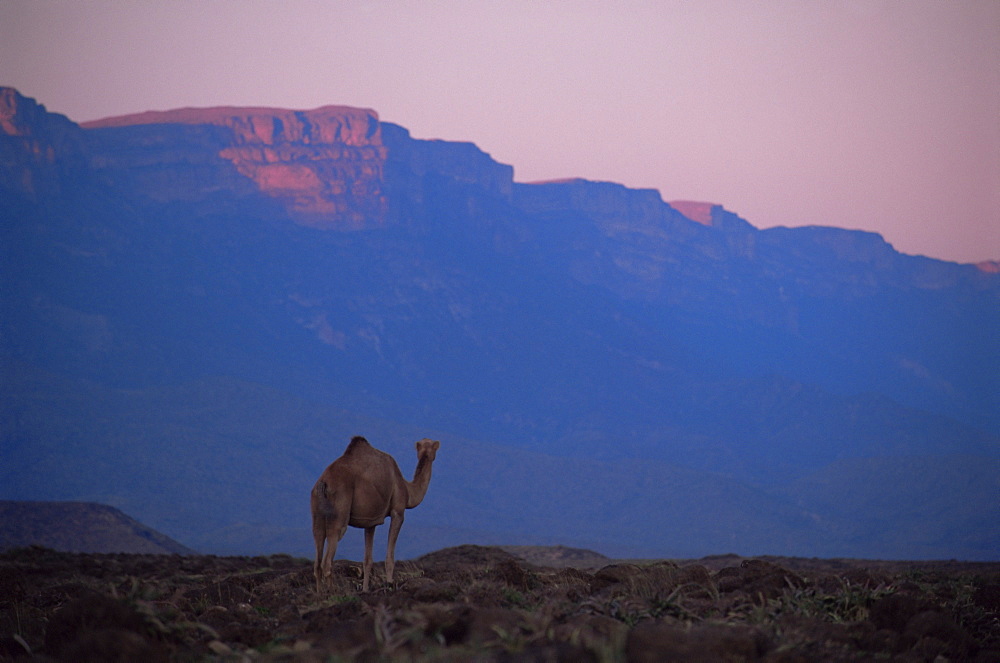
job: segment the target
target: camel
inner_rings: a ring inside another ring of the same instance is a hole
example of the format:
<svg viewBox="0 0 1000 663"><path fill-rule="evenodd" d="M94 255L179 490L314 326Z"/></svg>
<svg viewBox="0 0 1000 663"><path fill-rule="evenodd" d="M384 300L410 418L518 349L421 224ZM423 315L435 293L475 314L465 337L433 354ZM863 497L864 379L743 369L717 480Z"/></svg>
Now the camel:
<svg viewBox="0 0 1000 663"><path fill-rule="evenodd" d="M314 571L317 592L321 591L322 581L330 582L332 565L338 544L349 526L365 529L365 547L362 592L368 592L371 573L373 544L375 528L383 523L386 517L391 518L385 564L387 583L393 581L395 544L404 519L404 511L418 506L424 498L431 478L432 468L440 442L424 438L416 443L418 461L412 482L406 482L392 456L373 447L364 437L354 436L341 456L326 468L312 489L311 506L316 554Z"/></svg>

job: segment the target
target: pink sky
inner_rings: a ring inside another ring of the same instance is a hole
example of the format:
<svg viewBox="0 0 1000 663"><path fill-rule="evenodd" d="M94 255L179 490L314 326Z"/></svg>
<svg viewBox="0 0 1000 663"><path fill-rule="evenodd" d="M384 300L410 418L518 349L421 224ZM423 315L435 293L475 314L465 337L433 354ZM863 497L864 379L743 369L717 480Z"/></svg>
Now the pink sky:
<svg viewBox="0 0 1000 663"><path fill-rule="evenodd" d="M246 105L307 109L331 103L375 108L383 119L408 127L415 137L473 141L499 161L513 165L518 182L575 176L659 189L664 198L719 202L757 226L821 224L878 231L901 251L966 262L1000 258L1000 3L995 0L653 1L416 1L410 2L175 0L161 2L0 0L0 81L77 121L148 110L189 106Z"/></svg>

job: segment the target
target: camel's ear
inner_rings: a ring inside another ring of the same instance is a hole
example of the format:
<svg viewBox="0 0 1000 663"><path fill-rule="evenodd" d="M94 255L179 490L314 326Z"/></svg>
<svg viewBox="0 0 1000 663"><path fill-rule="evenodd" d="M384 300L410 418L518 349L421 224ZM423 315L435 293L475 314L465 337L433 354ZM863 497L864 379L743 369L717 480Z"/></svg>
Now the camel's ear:
<svg viewBox="0 0 1000 663"><path fill-rule="evenodd" d="M431 451L435 452L439 449L440 445L440 441L434 441L424 438L417 442L415 446L418 452L420 451L421 445L426 445Z"/></svg>

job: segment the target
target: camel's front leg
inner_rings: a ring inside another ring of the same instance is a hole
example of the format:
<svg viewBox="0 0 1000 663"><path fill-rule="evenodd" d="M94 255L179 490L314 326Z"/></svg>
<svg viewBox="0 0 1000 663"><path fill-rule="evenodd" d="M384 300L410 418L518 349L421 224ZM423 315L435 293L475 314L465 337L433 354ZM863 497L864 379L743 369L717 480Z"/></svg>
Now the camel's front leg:
<svg viewBox="0 0 1000 663"><path fill-rule="evenodd" d="M394 553L397 540L404 518L403 511L391 515L391 519L388 538L385 566L387 583L392 583L394 570Z"/></svg>
<svg viewBox="0 0 1000 663"><path fill-rule="evenodd" d="M373 548L374 534L376 529L373 525L372 527L365 528L365 548L363 566L363 581L362 592L367 593L369 589L369 581L372 572L373 558Z"/></svg>

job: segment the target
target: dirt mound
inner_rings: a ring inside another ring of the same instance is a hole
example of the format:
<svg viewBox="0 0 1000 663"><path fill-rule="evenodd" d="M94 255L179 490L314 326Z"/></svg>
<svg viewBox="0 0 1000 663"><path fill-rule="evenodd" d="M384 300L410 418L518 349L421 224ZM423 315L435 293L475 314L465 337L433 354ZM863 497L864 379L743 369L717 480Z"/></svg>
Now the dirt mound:
<svg viewBox="0 0 1000 663"><path fill-rule="evenodd" d="M487 565L516 559L515 556L498 547L467 544L443 549L427 554L415 560L418 564L434 566L445 565L459 566L470 565Z"/></svg>
<svg viewBox="0 0 1000 663"><path fill-rule="evenodd" d="M30 655L58 661L142 660L147 662L201 660L318 661L332 660L629 661L687 660L793 661L804 660L997 660L1000 655L1000 564L873 564L766 559L718 558L680 562L609 563L596 570L546 567L528 563L499 548L461 545L398 564L393 585L385 584L383 564L376 565L372 592L361 594L359 564L341 559L334 563L331 588L320 595L315 592L310 561L281 556L247 558L199 556L72 554L37 548L19 549L0 555L0 662Z"/></svg>
<svg viewBox="0 0 1000 663"><path fill-rule="evenodd" d="M502 546L503 550L512 554L525 561L538 566L584 568L598 568L608 564L611 560L607 557L594 551L563 546Z"/></svg>

